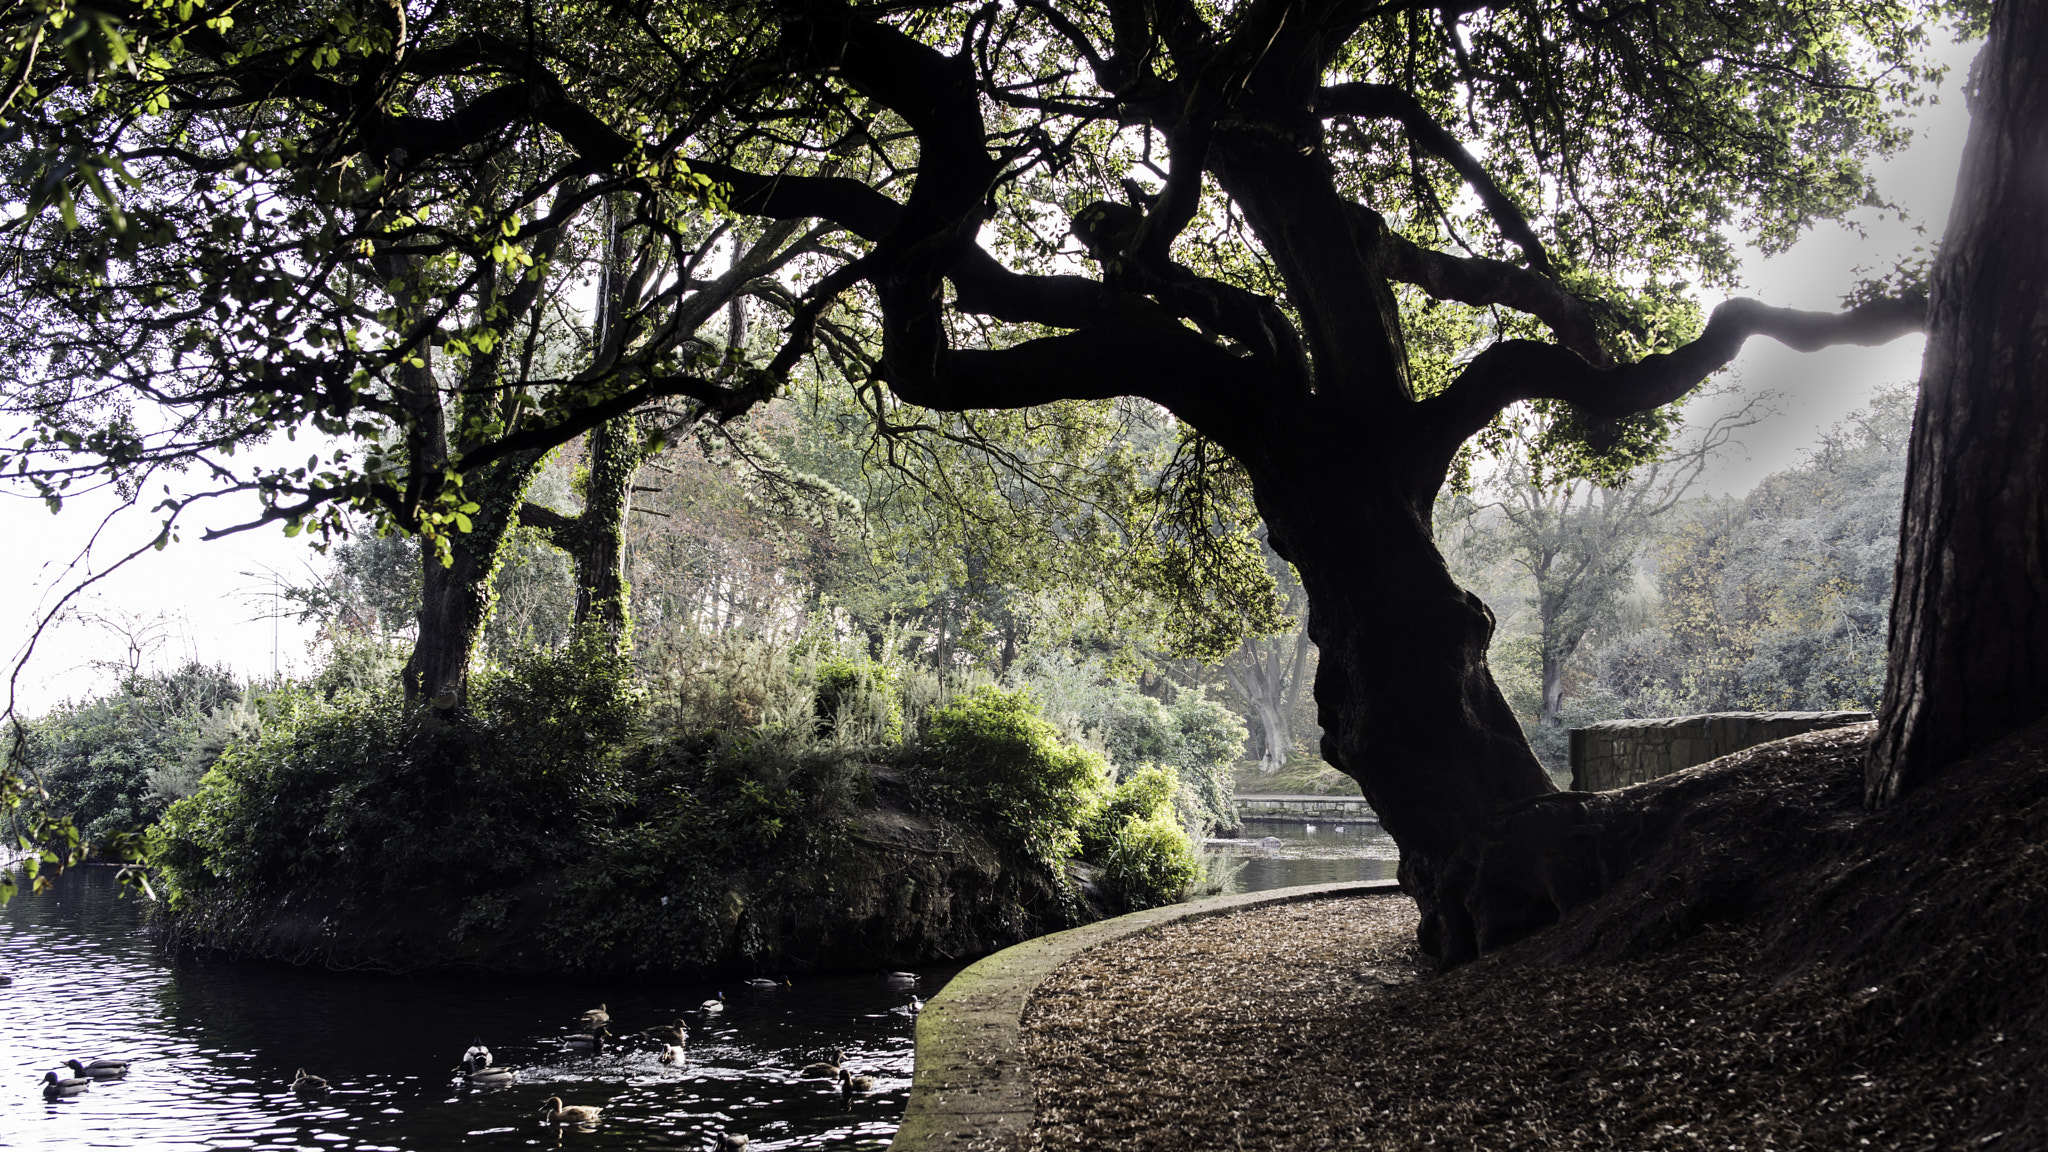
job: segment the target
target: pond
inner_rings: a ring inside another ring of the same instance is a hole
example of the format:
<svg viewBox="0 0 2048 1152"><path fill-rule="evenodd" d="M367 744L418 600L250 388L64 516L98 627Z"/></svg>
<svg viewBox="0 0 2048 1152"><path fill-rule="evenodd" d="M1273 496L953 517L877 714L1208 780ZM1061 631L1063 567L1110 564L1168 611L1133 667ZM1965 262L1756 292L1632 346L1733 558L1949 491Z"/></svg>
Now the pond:
<svg viewBox="0 0 2048 1152"><path fill-rule="evenodd" d="M1310 823L1246 819L1238 837L1210 840L1207 847L1240 857L1244 866L1229 889L1232 893L1262 891L1299 885L1357 881L1394 880L1398 862L1398 848L1376 821L1335 819ZM1278 839L1278 846L1259 843L1264 838Z"/></svg>
<svg viewBox="0 0 2048 1152"><path fill-rule="evenodd" d="M15 978L0 994L0 1147L429 1150L463 1148L705 1149L723 1132L745 1133L754 1148L884 1148L900 1122L913 1064L913 996L930 997L960 966L922 968L914 985L875 974L805 978L771 989L708 983L565 979L543 981L355 975L253 963L168 963L142 937L139 901L121 898L111 867L69 870L49 894L17 896L0 914L0 972ZM650 1045L592 1056L568 1053L561 1040L578 1013L605 1003L618 1033L685 1019L691 1034L684 1066L663 1066ZM65 1059L126 1058L136 1061L127 1079L98 1082L76 1098L46 1102L39 1081ZM450 1071L475 1038L521 1075L506 1088L471 1089ZM828 1081L800 1079L797 1069L842 1048L849 1071L877 1079L873 1093L846 1098ZM596 1128L558 1130L542 1125L538 1112L549 1098L604 1108ZM289 1084L300 1066L332 1083L325 1098L298 1099ZM713 1015L698 1006L723 992L725 1009Z"/></svg>

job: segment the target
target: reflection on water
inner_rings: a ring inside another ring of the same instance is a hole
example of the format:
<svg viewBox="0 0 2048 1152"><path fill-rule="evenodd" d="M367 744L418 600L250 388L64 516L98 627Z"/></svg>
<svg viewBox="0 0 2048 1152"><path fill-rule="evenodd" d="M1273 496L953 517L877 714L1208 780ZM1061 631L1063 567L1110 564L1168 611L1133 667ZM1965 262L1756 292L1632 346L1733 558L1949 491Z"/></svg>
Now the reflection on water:
<svg viewBox="0 0 2048 1152"><path fill-rule="evenodd" d="M0 913L0 971L16 978L0 991L0 1147L432 1150L527 1147L702 1149L725 1130L749 1134L754 1148L883 1147L899 1123L912 1068L912 994L929 997L958 967L925 968L913 990L872 975L802 978L776 989L698 983L358 976L262 964L166 963L141 938L138 901L119 899L111 868L80 868L64 875L51 895L18 897ZM568 1054L559 1039L578 1012L606 1003L619 1033L686 1018L691 1032L686 1065L663 1067L649 1045L593 1057ZM97 1083L79 1098L43 1100L38 1083L65 1058L134 1058L129 1078ZM520 1080L501 1089L467 1089L449 1072L473 1038L487 1042L499 1065L520 1069ZM796 1068L843 1048L850 1071L877 1077L876 1091L847 1103L828 1082L798 1080ZM605 1109L594 1130L544 1128L538 1110L551 1097ZM334 1085L325 1099L298 1100L288 1085L301 1066ZM722 990L728 1007L714 1016L696 1007Z"/></svg>
<svg viewBox="0 0 2048 1152"><path fill-rule="evenodd" d="M1268 890L1298 885L1395 879L1399 853L1393 841L1376 822L1338 819L1311 823L1246 819L1239 837L1209 840L1209 848L1242 856L1244 866L1229 890L1234 893ZM1279 840L1277 848L1268 838Z"/></svg>

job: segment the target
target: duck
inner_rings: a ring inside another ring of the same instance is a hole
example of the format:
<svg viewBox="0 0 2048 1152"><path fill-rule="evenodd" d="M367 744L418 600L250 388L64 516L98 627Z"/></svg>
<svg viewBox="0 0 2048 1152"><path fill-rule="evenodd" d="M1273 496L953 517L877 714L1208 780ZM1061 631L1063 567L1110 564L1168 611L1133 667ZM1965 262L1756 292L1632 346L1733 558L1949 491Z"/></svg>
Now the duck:
<svg viewBox="0 0 2048 1152"><path fill-rule="evenodd" d="M126 1060L97 1059L88 1063L73 1059L63 1061L77 1077L93 1079L111 1079L126 1077L131 1062Z"/></svg>
<svg viewBox="0 0 2048 1152"><path fill-rule="evenodd" d="M839 1075L843 1090L850 1094L857 1093L867 1093L873 1091L877 1083L875 1077L864 1075L853 1075L842 1068Z"/></svg>
<svg viewBox="0 0 2048 1152"><path fill-rule="evenodd" d="M601 1003L597 1008L585 1011L577 1017L577 1026L581 1031L595 1033L607 1028L611 1019L605 1005Z"/></svg>
<svg viewBox="0 0 2048 1152"><path fill-rule="evenodd" d="M469 1084L481 1086L494 1086L512 1083L518 1078L518 1073L513 1069L501 1067L491 1067L489 1053L484 1051L481 1060L467 1053L457 1069Z"/></svg>
<svg viewBox="0 0 2048 1152"><path fill-rule="evenodd" d="M808 1064L801 1068L799 1074L802 1079L840 1079L844 1057L843 1050L835 1049L831 1052L829 1062L820 1062Z"/></svg>
<svg viewBox="0 0 2048 1152"><path fill-rule="evenodd" d="M602 1053L604 1042L603 1032L592 1032L590 1033L571 1033L564 1037L564 1044L572 1050L587 1051L594 1056Z"/></svg>
<svg viewBox="0 0 2048 1152"><path fill-rule="evenodd" d="M724 997L722 991L717 994L716 998L703 1002L700 1006L700 1010L706 1013L718 1013L724 1011Z"/></svg>
<svg viewBox="0 0 2048 1152"><path fill-rule="evenodd" d="M664 1044L658 1058L659 1062L665 1065L680 1065L686 1062L685 1047L681 1044Z"/></svg>
<svg viewBox="0 0 2048 1152"><path fill-rule="evenodd" d="M641 1036L649 1040L664 1044L682 1044L687 1041L689 1033L684 1019L678 1018L672 1026L653 1026L642 1031Z"/></svg>
<svg viewBox="0 0 2048 1152"><path fill-rule="evenodd" d="M78 1095L88 1090L92 1082L89 1078L81 1077L59 1078L56 1072L52 1071L45 1074L43 1094L47 1100Z"/></svg>
<svg viewBox="0 0 2048 1152"><path fill-rule="evenodd" d="M748 1146L749 1137L744 1134L726 1132L719 1135L717 1142L717 1152L742 1152Z"/></svg>
<svg viewBox="0 0 2048 1152"><path fill-rule="evenodd" d="M601 1108L597 1106L565 1106L559 1097L551 1097L541 1111L544 1122L560 1124L596 1124L600 1118Z"/></svg>
<svg viewBox="0 0 2048 1152"><path fill-rule="evenodd" d="M787 978L781 981L777 981L769 978L754 978L745 982L748 987L759 989L772 989L791 985Z"/></svg>
<svg viewBox="0 0 2048 1152"><path fill-rule="evenodd" d="M916 973L905 971L894 971L886 974L885 979L893 985L905 985L914 984L920 979Z"/></svg>
<svg viewBox="0 0 2048 1152"><path fill-rule="evenodd" d="M309 1075L304 1068L299 1068L296 1072L291 1086L294 1093L301 1096L325 1095L329 1089L328 1081L321 1077Z"/></svg>

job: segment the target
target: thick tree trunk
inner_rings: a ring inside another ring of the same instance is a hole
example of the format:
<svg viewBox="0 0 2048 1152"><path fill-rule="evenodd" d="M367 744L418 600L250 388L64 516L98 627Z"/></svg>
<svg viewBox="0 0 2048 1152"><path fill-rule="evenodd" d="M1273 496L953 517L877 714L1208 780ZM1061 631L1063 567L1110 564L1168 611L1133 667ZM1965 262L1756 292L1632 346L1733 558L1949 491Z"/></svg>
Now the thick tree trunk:
<svg viewBox="0 0 2048 1152"><path fill-rule="evenodd" d="M1566 657L1546 645L1542 654L1541 671L1542 710L1539 719L1539 725L1546 727L1560 727L1561 723L1564 666Z"/></svg>
<svg viewBox="0 0 2048 1152"><path fill-rule="evenodd" d="M1555 792L1490 674L1485 658L1494 622L1486 606L1453 581L1430 536L1429 511L1434 492L1410 492L1407 448L1366 422L1334 420L1321 413L1301 422L1294 436L1270 439L1277 450L1247 460L1275 551L1296 565L1314 607L1308 630L1321 655L1315 684L1324 759L1355 779L1403 854L1399 878L1421 907L1421 947L1454 963L1469 958L1488 942L1530 927L1522 910L1477 923L1452 870L1462 844L1510 804Z"/></svg>
<svg viewBox="0 0 2048 1152"><path fill-rule="evenodd" d="M469 664L496 599L491 580L509 530L518 516L524 495L538 466L539 454L529 453L512 457L470 476L464 491L480 508L470 516L472 531L450 537L450 563L444 567L435 548L422 548L422 595L415 646L401 676L407 705L431 704L442 711L466 706Z"/></svg>
<svg viewBox="0 0 2048 1152"><path fill-rule="evenodd" d="M2004 0L1993 7L1991 36L1978 65L1974 113L1950 224L1935 267L1921 392L1910 450L1884 699L1866 773L1866 799L1887 805L1942 766L2048 713L2048 52L2048 2Z"/></svg>
<svg viewBox="0 0 2048 1152"><path fill-rule="evenodd" d="M1261 697L1255 705L1261 725L1263 743L1260 768L1261 775L1274 776L1284 767L1292 747L1292 735L1288 721L1280 703L1268 697Z"/></svg>

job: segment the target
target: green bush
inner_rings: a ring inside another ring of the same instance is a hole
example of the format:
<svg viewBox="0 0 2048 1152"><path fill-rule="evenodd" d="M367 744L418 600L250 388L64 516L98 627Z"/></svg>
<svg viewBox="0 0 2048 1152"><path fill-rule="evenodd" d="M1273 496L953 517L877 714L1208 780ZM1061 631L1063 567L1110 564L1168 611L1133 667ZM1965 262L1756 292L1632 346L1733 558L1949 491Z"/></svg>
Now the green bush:
<svg viewBox="0 0 2048 1152"><path fill-rule="evenodd" d="M816 670L817 683L814 706L821 733L840 734L852 742L897 744L902 741L904 728L900 669L871 660L857 660L841 656L822 662Z"/></svg>
<svg viewBox="0 0 2048 1152"><path fill-rule="evenodd" d="M1127 819L1116 832L1102 862L1102 878L1106 887L1132 910L1151 907L1181 899L1188 888L1203 872L1190 840L1169 813L1161 812L1148 817Z"/></svg>
<svg viewBox="0 0 2048 1152"><path fill-rule="evenodd" d="M136 831L157 818L166 800L161 782L177 776L178 767L203 753L208 718L222 708L232 709L245 692L231 671L192 662L170 673L137 674L124 677L118 690L84 703L67 704L28 724L27 763L49 793L48 810L72 818L87 842L97 842L119 833Z"/></svg>
<svg viewBox="0 0 2048 1152"><path fill-rule="evenodd" d="M248 900L308 889L346 901L369 902L422 890L463 891L507 883L580 856L578 830L608 826L627 802L620 763L628 739L638 728L643 704L622 659L609 653L599 638L586 638L558 651L523 655L502 670L476 678L470 713L446 718L428 710L408 711L394 697L347 693L330 700L307 689L279 692L265 702L267 724L260 741L229 747L191 796L171 806L151 838L151 860L175 899L220 888Z"/></svg>
<svg viewBox="0 0 2048 1152"><path fill-rule="evenodd" d="M1141 768L1107 794L1083 821L1080 833L1080 854L1085 859L1099 862L1105 860L1125 824L1131 821L1172 816L1180 784L1173 770L1154 765Z"/></svg>
<svg viewBox="0 0 2048 1152"><path fill-rule="evenodd" d="M1043 860L1058 862L1074 854L1080 822L1107 789L1108 772L1100 756L1060 740L1054 728L1040 715L1036 699L1026 691L1007 691L990 685L927 714L921 773L925 785L944 808L974 817L1002 837Z"/></svg>
<svg viewBox="0 0 2048 1152"><path fill-rule="evenodd" d="M1193 844L1178 818L1177 805L1183 789L1174 770L1154 765L1141 768L1105 796L1083 821L1080 834L1081 856L1102 868L1102 882L1114 897L1133 910L1179 900L1202 872Z"/></svg>

